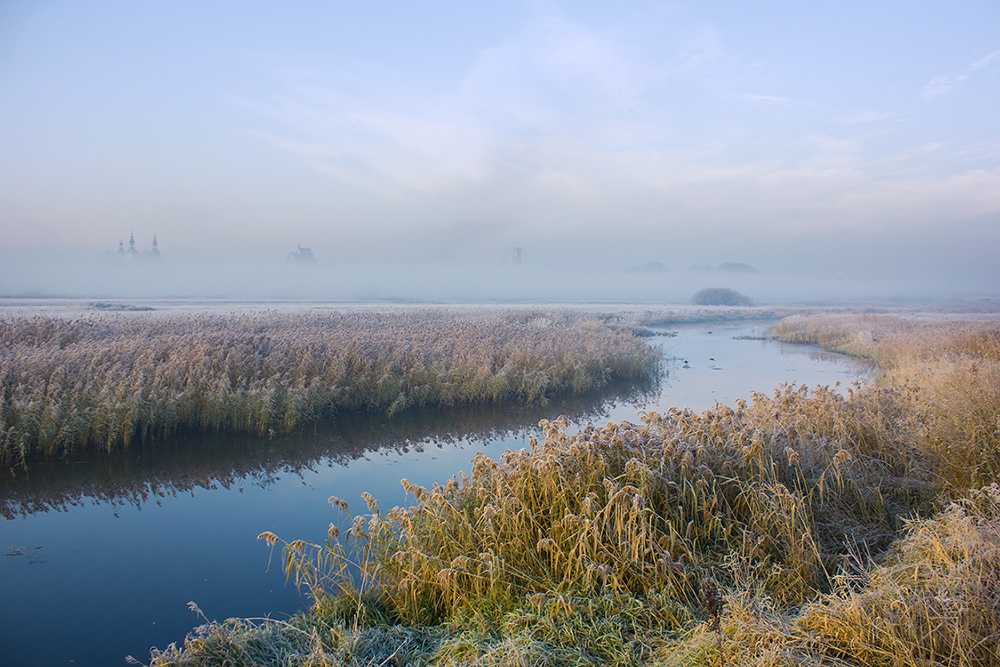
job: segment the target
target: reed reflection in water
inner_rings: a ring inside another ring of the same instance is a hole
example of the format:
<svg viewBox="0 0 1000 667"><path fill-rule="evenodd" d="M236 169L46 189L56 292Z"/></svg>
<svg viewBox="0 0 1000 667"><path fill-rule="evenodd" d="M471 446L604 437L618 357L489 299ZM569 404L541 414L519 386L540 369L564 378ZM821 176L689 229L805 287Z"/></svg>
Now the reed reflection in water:
<svg viewBox="0 0 1000 667"><path fill-rule="evenodd" d="M639 388L619 386L599 395L554 399L543 405L512 407L481 406L443 411L413 411L388 419L383 415L364 415L291 436L273 438L193 436L161 444L147 443L123 453L73 461L51 461L9 471L0 485L0 579L11 604L0 606L0 656L18 656L17 664L121 665L124 655L147 656L151 645L162 647L185 636L195 621L185 604L194 598L212 617L289 615L305 603L274 562L268 567L269 551L254 539L262 529L320 537L334 515L325 501L333 492L360 504L363 490L376 491L385 499L404 495L398 479L405 476L428 483L440 477L442 469L465 467L477 450L496 457L506 449L523 447L541 419L563 413L574 419L601 419L613 405L641 405L659 390L656 381ZM40 617L55 628L57 637L41 646L36 639Z"/></svg>
<svg viewBox="0 0 1000 667"><path fill-rule="evenodd" d="M140 507L149 501L201 489L241 488L247 485L268 486L281 474L302 472L323 465L346 464L375 452L393 451L402 453L430 446L526 438L525 432L536 429L539 420L561 413L573 419L599 419L612 404L640 405L659 390L659 379L640 385L617 383L601 394L563 397L532 406L472 406L443 410L414 410L389 418L380 414L365 414L341 418L335 425L317 424L299 433L268 438L240 435L191 435L164 442L141 443L122 453L97 455L71 461L40 461L6 470L8 478L0 486L0 516L7 519L53 510L61 510L90 501Z"/></svg>

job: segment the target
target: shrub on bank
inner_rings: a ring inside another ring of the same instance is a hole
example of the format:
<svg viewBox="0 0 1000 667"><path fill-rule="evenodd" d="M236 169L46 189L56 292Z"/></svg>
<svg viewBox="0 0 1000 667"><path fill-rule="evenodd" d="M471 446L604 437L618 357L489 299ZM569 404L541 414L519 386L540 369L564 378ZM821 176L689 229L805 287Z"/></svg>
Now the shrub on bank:
<svg viewBox="0 0 1000 667"><path fill-rule="evenodd" d="M727 288L705 288L697 292L691 299L691 304L695 305L718 306L753 306L752 300L748 297L735 290Z"/></svg>

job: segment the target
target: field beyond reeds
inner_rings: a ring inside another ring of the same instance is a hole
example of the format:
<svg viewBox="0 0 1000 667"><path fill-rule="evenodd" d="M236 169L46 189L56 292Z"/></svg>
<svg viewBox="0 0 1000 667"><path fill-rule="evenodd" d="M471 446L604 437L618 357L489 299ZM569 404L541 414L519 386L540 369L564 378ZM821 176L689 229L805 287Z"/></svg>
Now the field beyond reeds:
<svg viewBox="0 0 1000 667"><path fill-rule="evenodd" d="M554 313L424 310L383 313L279 313L212 315L107 314L76 319L8 317L0 319L0 461L10 466L41 456L65 456L92 449L111 451L140 440L165 439L182 430L263 434L291 433L309 424L348 413L379 412L391 415L415 406L450 406L514 402L534 404L560 393L589 393L615 380L646 381L659 374L659 353L632 334L575 314Z"/></svg>
<svg viewBox="0 0 1000 667"><path fill-rule="evenodd" d="M260 538L281 550L288 575L313 593L313 607L287 621L256 619L204 623L184 643L153 656L153 665L518 665L829 665L986 666L1000 663L1000 324L923 323L882 317L786 320L775 330L782 338L840 349L877 362L878 379L842 394L827 388L784 387L699 414L681 410L641 415L640 424L620 423L571 432L564 421L543 422L544 438L528 451L508 453L501 462L477 457L470 475L426 490L404 482L414 506L383 511L370 498L368 514L331 525L327 544L286 541L266 532ZM331 497L334 512L347 512L346 504Z"/></svg>

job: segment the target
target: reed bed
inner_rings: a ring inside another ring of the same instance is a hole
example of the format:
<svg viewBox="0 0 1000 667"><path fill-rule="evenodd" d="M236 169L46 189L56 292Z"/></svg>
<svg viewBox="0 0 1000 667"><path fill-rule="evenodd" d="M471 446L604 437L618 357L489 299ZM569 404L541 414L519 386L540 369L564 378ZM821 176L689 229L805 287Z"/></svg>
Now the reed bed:
<svg viewBox="0 0 1000 667"><path fill-rule="evenodd" d="M683 410L643 414L639 423L611 423L572 431L564 419L542 423L543 437L527 451L509 452L499 462L477 456L469 475L426 490L402 481L414 504L382 511L370 496L368 513L352 517L345 502L330 498L343 519L331 524L325 545L260 535L273 548L281 545L286 574L313 594L314 605L293 622L312 624L311 643L271 664L306 665L909 665L1000 666L1000 489L994 452L1000 423L1000 402L990 390L1000 352L1000 325L853 319L819 319L788 321L777 328L783 337L845 349L878 362L879 377L846 392L790 386L698 414ZM246 630L235 621L156 656L155 665L255 665L238 657L246 644L266 630L279 644L295 638L273 621ZM364 642L387 633L407 634L398 651L363 652Z"/></svg>
<svg viewBox="0 0 1000 667"><path fill-rule="evenodd" d="M957 494L992 483L1000 474L1000 326L995 322L944 322L913 317L893 318L882 316L836 318L835 317L788 318L775 331L781 340L810 343L871 360L879 370L878 387L884 393L892 394L899 415L894 425L896 436L917 458L928 459L942 491Z"/></svg>
<svg viewBox="0 0 1000 667"><path fill-rule="evenodd" d="M659 353L629 333L570 313L423 311L383 313L274 313L201 316L102 315L74 320L41 317L0 319L0 459L10 465L39 456L62 456L90 448L113 451L141 439L165 439L182 430L271 434L294 432L309 423L349 413L379 412L391 415L415 406L451 406L514 402L534 404L560 393L586 394L615 380L648 380L659 372Z"/></svg>
<svg viewBox="0 0 1000 667"><path fill-rule="evenodd" d="M281 474L299 474L328 463L346 464L372 453L421 451L434 445L472 443L523 436L536 427L539 419L556 411L573 416L602 414L614 402L641 401L645 392L656 390L657 383L624 382L612 384L596 394L559 396L537 405L477 405L443 411L431 408L410 410L391 419L377 413L338 418L335 423L317 424L307 432L267 437L248 435L197 434L134 446L113 456L76 457L72 459L46 459L11 468L0 486L0 518L8 519L49 511L62 511L90 500L140 508L151 499L191 492L197 488L268 486Z"/></svg>

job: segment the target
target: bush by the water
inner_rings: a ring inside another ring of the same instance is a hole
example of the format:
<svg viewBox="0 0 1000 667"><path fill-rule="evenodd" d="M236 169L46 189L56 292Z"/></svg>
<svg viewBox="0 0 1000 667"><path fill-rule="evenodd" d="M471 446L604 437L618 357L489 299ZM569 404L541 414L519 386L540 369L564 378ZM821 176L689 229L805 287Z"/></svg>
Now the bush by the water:
<svg viewBox="0 0 1000 667"><path fill-rule="evenodd" d="M697 292L691 299L691 304L696 305L725 306L749 306L753 305L752 300L748 297L735 290L727 288L705 288Z"/></svg>
<svg viewBox="0 0 1000 667"><path fill-rule="evenodd" d="M785 387L698 414L685 410L643 414L640 424L622 423L571 431L565 421L543 422L544 438L528 451L508 452L500 462L477 456L470 475L425 490L403 481L415 505L382 512L368 495L369 513L330 526L328 543L283 542L286 573L313 593L314 607L288 622L267 621L212 623L155 658L154 665L561 665L949 665L961 667L999 666L1000 608L1000 384L1000 325L919 324L885 318L787 321L778 330L783 338L835 346L879 363L880 380L848 389ZM282 540L266 532L260 536L273 546ZM334 508L347 513L347 504L332 497Z"/></svg>

